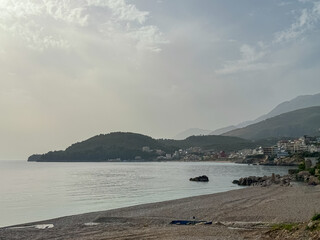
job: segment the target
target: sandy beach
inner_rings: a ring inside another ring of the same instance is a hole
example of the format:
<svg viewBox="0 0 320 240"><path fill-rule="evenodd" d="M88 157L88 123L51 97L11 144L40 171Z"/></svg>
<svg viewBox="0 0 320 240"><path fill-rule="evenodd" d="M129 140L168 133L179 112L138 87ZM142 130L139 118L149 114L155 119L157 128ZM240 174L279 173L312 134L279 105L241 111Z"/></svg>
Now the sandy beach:
<svg viewBox="0 0 320 240"><path fill-rule="evenodd" d="M301 239L319 239L320 235L315 231L308 233L292 234L281 231L272 231L272 226L277 223L307 223L315 213L320 213L320 187L296 185L288 187L275 186L265 187L252 187L215 194L199 196L163 202L140 205L131 207L64 217L0 229L0 239L78 239L85 240L90 239L94 240L103 239L287 239ZM169 223L174 220L193 220L193 216L197 220L212 221L212 225L173 225Z"/></svg>

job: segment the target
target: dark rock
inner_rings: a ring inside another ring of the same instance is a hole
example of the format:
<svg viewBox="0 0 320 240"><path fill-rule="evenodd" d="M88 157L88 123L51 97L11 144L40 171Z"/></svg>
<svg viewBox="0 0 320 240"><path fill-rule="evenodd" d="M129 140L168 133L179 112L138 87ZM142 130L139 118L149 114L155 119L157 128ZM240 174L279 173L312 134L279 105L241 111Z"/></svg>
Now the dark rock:
<svg viewBox="0 0 320 240"><path fill-rule="evenodd" d="M290 185L291 177L290 175L283 176L272 174L273 175L269 177L265 176L261 177L253 176L241 178L239 180L235 180L231 183L236 184L237 184L241 186L269 186L273 184L279 184L282 186L288 186Z"/></svg>
<svg viewBox="0 0 320 240"><path fill-rule="evenodd" d="M308 181L308 185L318 185L320 182L318 178L319 177L311 176Z"/></svg>
<svg viewBox="0 0 320 240"><path fill-rule="evenodd" d="M209 180L207 176L205 175L197 177L188 179L191 181L205 182L208 182Z"/></svg>
<svg viewBox="0 0 320 240"><path fill-rule="evenodd" d="M298 181L301 181L308 182L311 174L310 175L309 171L303 171L299 172L296 176L296 180Z"/></svg>
<svg viewBox="0 0 320 240"><path fill-rule="evenodd" d="M239 184L239 180L233 180L233 182L231 183L235 184Z"/></svg>
<svg viewBox="0 0 320 240"><path fill-rule="evenodd" d="M288 172L288 174L292 175L293 174L297 174L299 171L299 169L289 169Z"/></svg>

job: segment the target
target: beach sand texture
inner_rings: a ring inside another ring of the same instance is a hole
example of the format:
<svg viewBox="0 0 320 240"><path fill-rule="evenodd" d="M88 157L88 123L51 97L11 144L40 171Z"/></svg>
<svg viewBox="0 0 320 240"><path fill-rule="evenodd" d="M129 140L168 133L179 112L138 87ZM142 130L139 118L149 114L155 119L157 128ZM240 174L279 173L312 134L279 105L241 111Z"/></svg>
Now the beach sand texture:
<svg viewBox="0 0 320 240"><path fill-rule="evenodd" d="M220 193L187 198L163 202L147 204L124 208L90 213L65 217L0 229L0 239L78 239L82 240L119 239L277 239L277 234L271 231L269 226L275 223L292 222L307 222L316 213L320 213L320 186L293 186L289 187L272 186L268 187L252 187ZM194 216L198 220L212 221L213 225L171 225L170 222L174 220L192 220ZM38 224L53 224L54 228L40 229L31 227ZM292 236L286 239L295 239ZM296 239L301 239L301 234ZM307 235L305 239L310 239Z"/></svg>

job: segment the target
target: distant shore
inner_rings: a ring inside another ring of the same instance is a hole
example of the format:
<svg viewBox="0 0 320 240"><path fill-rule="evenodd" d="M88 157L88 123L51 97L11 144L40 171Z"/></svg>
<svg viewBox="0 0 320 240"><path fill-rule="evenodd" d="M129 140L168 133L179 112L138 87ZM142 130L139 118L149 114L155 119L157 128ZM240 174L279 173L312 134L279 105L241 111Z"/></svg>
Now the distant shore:
<svg viewBox="0 0 320 240"><path fill-rule="evenodd" d="M294 223L307 222L316 213L320 213L320 186L313 187L298 185L287 187L274 186L266 187L252 187L220 193L149 204L145 204L131 207L64 217L0 229L0 239L78 239L82 240L89 239L276 239L269 230L272 224L285 222ZM170 222L174 220L193 220L213 221L211 225L193 225L187 226L171 225ZM35 229L35 225L41 228L49 227L47 229Z"/></svg>
<svg viewBox="0 0 320 240"><path fill-rule="evenodd" d="M101 162L106 163L130 163L130 162L135 163L139 163L162 162L226 162L235 163L239 160L237 159L222 158L218 159L202 160L186 160L182 159L168 160L120 160L109 160L101 161L97 160L97 161L92 160L88 161L79 161L67 160L61 161L63 160L59 160L53 161L55 160L45 161L32 161L28 160L27 162L39 162L43 163L50 162L77 162L75 163L82 162L87 162L85 163L92 162L97 163Z"/></svg>

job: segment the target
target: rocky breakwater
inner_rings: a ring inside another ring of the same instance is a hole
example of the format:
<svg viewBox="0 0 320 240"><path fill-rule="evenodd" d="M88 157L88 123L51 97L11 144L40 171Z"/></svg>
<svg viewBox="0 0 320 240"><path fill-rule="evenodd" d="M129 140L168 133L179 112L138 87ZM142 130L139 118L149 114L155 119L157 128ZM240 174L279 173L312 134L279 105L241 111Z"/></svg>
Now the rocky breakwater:
<svg viewBox="0 0 320 240"><path fill-rule="evenodd" d="M295 178L291 175L279 176L281 175L272 174L272 176L265 176L261 177L253 176L241 178L239 180L235 180L231 183L236 184L237 184L241 186L268 186L276 184L278 185L285 186L290 186L290 182Z"/></svg>
<svg viewBox="0 0 320 240"><path fill-rule="evenodd" d="M316 176L312 175L309 171L302 171L298 172L295 176L295 177L297 181L301 181L307 183L309 184L307 185L316 185L320 184L320 181L318 176Z"/></svg>

